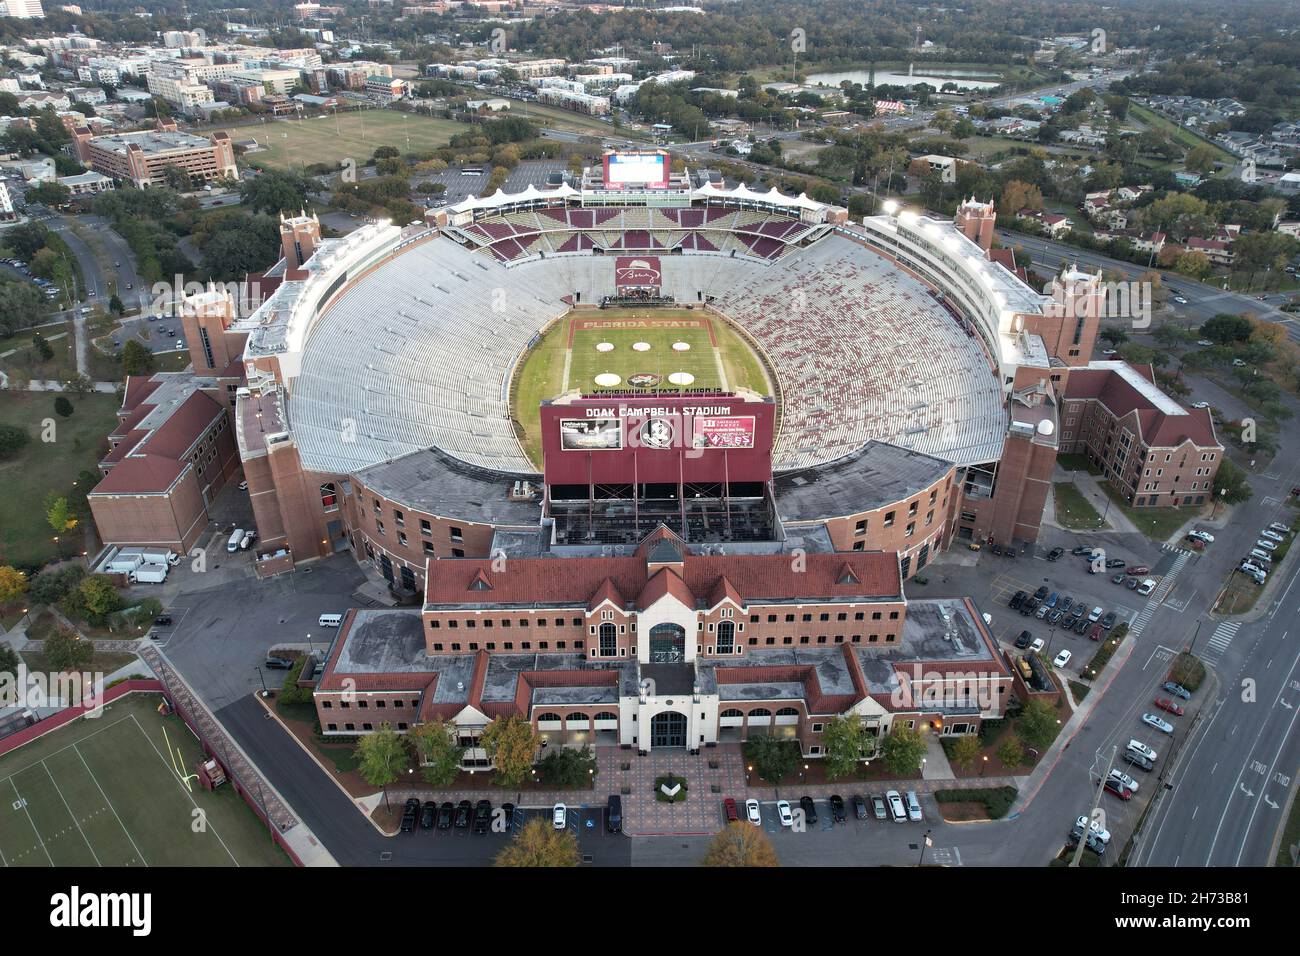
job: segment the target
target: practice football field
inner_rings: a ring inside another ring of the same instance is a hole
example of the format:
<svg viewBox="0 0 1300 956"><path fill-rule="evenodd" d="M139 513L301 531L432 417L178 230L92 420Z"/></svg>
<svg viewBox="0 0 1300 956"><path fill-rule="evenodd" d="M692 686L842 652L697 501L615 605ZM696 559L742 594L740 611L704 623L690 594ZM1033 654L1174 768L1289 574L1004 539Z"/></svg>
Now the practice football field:
<svg viewBox="0 0 1300 956"><path fill-rule="evenodd" d="M708 388L732 390L743 387L764 395L772 392L761 362L745 341L724 320L703 310L628 308L577 311L559 320L525 356L514 388L514 417L522 425L524 450L538 466L541 458L539 424L539 403L574 389L589 395L613 390L645 392ZM673 349L678 342L689 346L685 349ZM690 378L674 380L676 373ZM643 342L649 348L635 348Z"/></svg>
<svg viewBox="0 0 1300 956"><path fill-rule="evenodd" d="M0 758L0 863L8 867L247 866L292 865L286 854L274 845L268 832L228 782L214 792L204 791L194 779L192 791L173 768L189 776L203 751L179 717L161 717L156 711L161 695L133 693L107 706L99 718L79 719Z"/></svg>
<svg viewBox="0 0 1300 956"><path fill-rule="evenodd" d="M262 148L248 154L248 158L269 166L288 167L303 167L319 163L336 164L349 157L362 164L373 156L375 149L381 146L392 146L404 153L430 150L447 144L453 135L465 131L466 127L453 121L395 111L366 110L351 113L299 119L279 119L264 123L223 127L235 142L255 139Z"/></svg>

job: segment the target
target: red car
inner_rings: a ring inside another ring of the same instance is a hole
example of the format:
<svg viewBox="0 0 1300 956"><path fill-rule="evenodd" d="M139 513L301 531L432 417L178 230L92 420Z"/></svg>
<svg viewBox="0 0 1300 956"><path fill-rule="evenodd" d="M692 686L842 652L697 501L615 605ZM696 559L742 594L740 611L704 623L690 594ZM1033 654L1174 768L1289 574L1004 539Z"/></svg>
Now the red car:
<svg viewBox="0 0 1300 956"><path fill-rule="evenodd" d="M1092 625L1087 634L1092 641L1100 642L1104 633L1104 629L1100 623Z"/></svg>
<svg viewBox="0 0 1300 956"><path fill-rule="evenodd" d="M1144 575L1149 573L1149 566L1137 565L1135 566L1131 566L1126 569L1126 574L1131 576Z"/></svg>
<svg viewBox="0 0 1300 956"><path fill-rule="evenodd" d="M1132 791L1113 780L1108 778L1105 783L1104 789L1125 801L1131 800Z"/></svg>
<svg viewBox="0 0 1300 956"><path fill-rule="evenodd" d="M724 801L724 806L727 822L733 822L738 821L739 817L736 803L733 798L726 798Z"/></svg>
<svg viewBox="0 0 1300 956"><path fill-rule="evenodd" d="M1169 698L1158 698L1154 701L1156 707L1177 716L1183 716L1185 712L1183 707L1175 703Z"/></svg>
<svg viewBox="0 0 1300 956"><path fill-rule="evenodd" d="M1197 551L1203 551L1205 547L1205 543L1199 539L1191 538L1184 539L1187 546Z"/></svg>

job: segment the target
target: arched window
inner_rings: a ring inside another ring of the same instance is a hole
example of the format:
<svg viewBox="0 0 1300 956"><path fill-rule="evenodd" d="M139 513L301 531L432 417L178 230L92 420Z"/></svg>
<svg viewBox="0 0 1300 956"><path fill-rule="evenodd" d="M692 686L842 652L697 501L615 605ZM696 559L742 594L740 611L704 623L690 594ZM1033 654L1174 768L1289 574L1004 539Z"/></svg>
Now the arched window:
<svg viewBox="0 0 1300 956"><path fill-rule="evenodd" d="M539 723L548 722L558 722L562 719L558 713L547 712L539 715L537 719Z"/></svg>
<svg viewBox="0 0 1300 956"><path fill-rule="evenodd" d="M772 715L771 711L765 708L757 708L750 711L749 714L750 719L757 718L770 718Z"/></svg>
<svg viewBox="0 0 1300 956"><path fill-rule="evenodd" d="M798 711L794 708L788 707L784 707L776 710L776 717L798 717Z"/></svg>
<svg viewBox="0 0 1300 956"><path fill-rule="evenodd" d="M741 710L734 708L728 708L720 713L720 718L739 718L744 716Z"/></svg>
<svg viewBox="0 0 1300 956"><path fill-rule="evenodd" d="M615 624L609 622L600 624L599 635L599 656L617 656L617 629Z"/></svg>
<svg viewBox="0 0 1300 956"><path fill-rule="evenodd" d="M717 625L716 638L716 648L718 654L734 654L734 644L735 624L729 620L724 620Z"/></svg>
<svg viewBox="0 0 1300 956"><path fill-rule="evenodd" d="M567 722L585 722L590 718L584 713L572 712L565 718Z"/></svg>
<svg viewBox="0 0 1300 956"><path fill-rule="evenodd" d="M616 713L610 712L598 712L593 719L596 721L617 721L618 717Z"/></svg>

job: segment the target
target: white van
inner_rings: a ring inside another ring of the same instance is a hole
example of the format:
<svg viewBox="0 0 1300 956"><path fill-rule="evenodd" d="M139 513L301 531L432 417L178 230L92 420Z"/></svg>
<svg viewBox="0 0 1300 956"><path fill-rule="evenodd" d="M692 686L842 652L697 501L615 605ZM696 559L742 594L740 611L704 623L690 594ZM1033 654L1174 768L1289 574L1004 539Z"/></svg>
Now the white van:
<svg viewBox="0 0 1300 956"><path fill-rule="evenodd" d="M335 613L321 614L318 620L318 625L322 627L340 627L343 615Z"/></svg>
<svg viewBox="0 0 1300 956"><path fill-rule="evenodd" d="M1136 739L1130 739L1127 746L1127 750L1140 755L1153 762L1157 759L1158 755L1156 751L1144 743Z"/></svg>
<svg viewBox="0 0 1300 956"><path fill-rule="evenodd" d="M236 528L228 539L227 548L228 553L236 553L240 548L241 543L245 533L244 529Z"/></svg>

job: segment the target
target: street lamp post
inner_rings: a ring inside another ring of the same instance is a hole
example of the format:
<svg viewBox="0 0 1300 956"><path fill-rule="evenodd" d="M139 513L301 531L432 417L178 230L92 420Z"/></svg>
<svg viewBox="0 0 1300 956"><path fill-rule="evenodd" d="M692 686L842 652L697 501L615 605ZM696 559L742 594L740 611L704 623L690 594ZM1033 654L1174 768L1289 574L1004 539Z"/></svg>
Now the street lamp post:
<svg viewBox="0 0 1300 956"><path fill-rule="evenodd" d="M981 771L980 776L984 778L987 767L989 759L987 755L983 755L982 758Z"/></svg>
<svg viewBox="0 0 1300 956"><path fill-rule="evenodd" d="M257 671L262 687L262 694L264 698L269 692L266 686L264 676L260 665L255 665L255 670Z"/></svg>
<svg viewBox="0 0 1300 956"><path fill-rule="evenodd" d="M918 868L923 865L925 851L931 844L931 836L932 830L927 829L921 842L920 855L918 861Z"/></svg>

